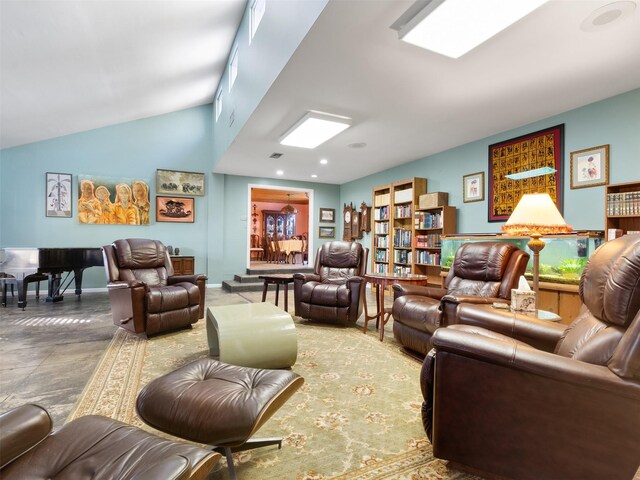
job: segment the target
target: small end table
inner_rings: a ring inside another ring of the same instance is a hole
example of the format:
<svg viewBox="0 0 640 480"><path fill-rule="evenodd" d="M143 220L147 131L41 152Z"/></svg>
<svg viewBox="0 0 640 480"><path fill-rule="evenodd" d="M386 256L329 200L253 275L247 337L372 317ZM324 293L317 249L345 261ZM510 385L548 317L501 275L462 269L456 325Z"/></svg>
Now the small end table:
<svg viewBox="0 0 640 480"><path fill-rule="evenodd" d="M293 276L290 274L269 274L267 275L259 275L258 279L263 279L264 281L263 291L262 298L262 302L265 302L269 285L274 284L276 285L275 305L278 306L279 292L280 285L284 285L284 310L288 313L288 284L293 282Z"/></svg>
<svg viewBox="0 0 640 480"><path fill-rule="evenodd" d="M420 285L427 285L428 279L427 275L414 274L374 273L364 275L364 281L376 286L376 313L369 316L365 294L364 305L365 316L363 332L366 334L369 320L376 319L376 325L379 330L379 338L382 342L384 338L384 328L392 311L385 311L384 304L384 291L389 286L398 283L406 283Z"/></svg>

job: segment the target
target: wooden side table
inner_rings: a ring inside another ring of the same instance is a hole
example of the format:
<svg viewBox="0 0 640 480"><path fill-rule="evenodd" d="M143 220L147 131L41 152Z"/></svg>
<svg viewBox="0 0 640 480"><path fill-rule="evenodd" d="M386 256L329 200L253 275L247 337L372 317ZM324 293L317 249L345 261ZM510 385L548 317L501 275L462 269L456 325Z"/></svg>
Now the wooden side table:
<svg viewBox="0 0 640 480"><path fill-rule="evenodd" d="M384 328L392 311L385 311L384 304L384 291L389 286L398 283L406 283L426 286L428 281L428 275L410 274L393 274L373 273L364 275L364 281L375 285L376 293L376 313L373 315L369 315L366 299L366 294L364 300L364 308L365 316L363 332L366 334L369 320L376 319L376 325L379 330L379 337L382 342L384 338Z"/></svg>
<svg viewBox="0 0 640 480"><path fill-rule="evenodd" d="M181 256L183 255L175 256L170 256L174 270L174 274L179 275L194 275L194 262L195 264L194 256Z"/></svg>
<svg viewBox="0 0 640 480"><path fill-rule="evenodd" d="M268 288L269 285L274 284L276 285L275 305L278 306L279 291L280 285L284 285L284 310L288 313L288 284L293 282L293 276L290 274L270 274L268 275L261 275L257 278L264 280L263 293L262 298L262 302L265 302Z"/></svg>

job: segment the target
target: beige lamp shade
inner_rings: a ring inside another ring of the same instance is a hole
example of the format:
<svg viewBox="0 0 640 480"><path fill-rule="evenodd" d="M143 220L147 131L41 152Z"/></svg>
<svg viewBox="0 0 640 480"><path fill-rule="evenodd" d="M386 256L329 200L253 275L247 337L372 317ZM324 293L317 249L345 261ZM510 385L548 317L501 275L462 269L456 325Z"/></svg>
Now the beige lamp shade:
<svg viewBox="0 0 640 480"><path fill-rule="evenodd" d="M537 194L524 194L506 223L502 228L504 232L510 235L525 235L529 236L533 233L543 234L551 234L568 233L573 230L571 226L567 224L548 193L541 193Z"/></svg>

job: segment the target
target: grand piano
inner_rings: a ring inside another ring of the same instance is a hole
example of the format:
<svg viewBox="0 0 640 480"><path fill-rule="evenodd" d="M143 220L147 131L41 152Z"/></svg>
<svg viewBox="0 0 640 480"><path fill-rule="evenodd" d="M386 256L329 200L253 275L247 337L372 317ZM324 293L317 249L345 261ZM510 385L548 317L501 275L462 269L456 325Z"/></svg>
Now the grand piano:
<svg viewBox="0 0 640 480"><path fill-rule="evenodd" d="M73 278L75 281L75 294L80 296L84 269L94 266L104 266L101 248L0 248L0 271L2 283L3 304L6 303L6 290L9 283L17 284L18 296L18 306L24 310L26 306L28 283L48 280L48 291L47 302L57 302L63 300L63 294ZM63 281L62 274L66 272L67 274ZM70 279L71 272L74 276Z"/></svg>

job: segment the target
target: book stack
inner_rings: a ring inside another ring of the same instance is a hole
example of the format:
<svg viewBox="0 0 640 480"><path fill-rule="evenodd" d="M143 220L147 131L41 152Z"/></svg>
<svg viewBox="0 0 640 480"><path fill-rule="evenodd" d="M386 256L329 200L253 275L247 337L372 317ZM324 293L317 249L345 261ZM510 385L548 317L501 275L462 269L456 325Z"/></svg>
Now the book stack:
<svg viewBox="0 0 640 480"><path fill-rule="evenodd" d="M408 230L400 228L394 228L393 243L394 247L398 247L411 248L412 246L411 234L411 230Z"/></svg>
<svg viewBox="0 0 640 480"><path fill-rule="evenodd" d="M640 191L609 193L607 196L607 215L612 216L640 215Z"/></svg>
<svg viewBox="0 0 640 480"><path fill-rule="evenodd" d="M416 235L416 242L415 246L419 248L436 248L441 247L441 234Z"/></svg>

